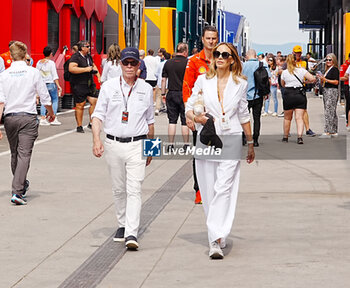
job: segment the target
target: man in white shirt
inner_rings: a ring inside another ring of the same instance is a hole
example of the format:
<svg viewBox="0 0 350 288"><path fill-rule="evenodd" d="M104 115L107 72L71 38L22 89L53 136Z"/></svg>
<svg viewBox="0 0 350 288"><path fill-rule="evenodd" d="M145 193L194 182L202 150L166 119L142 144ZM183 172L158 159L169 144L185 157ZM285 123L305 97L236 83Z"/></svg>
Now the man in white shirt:
<svg viewBox="0 0 350 288"><path fill-rule="evenodd" d="M32 67L26 65L25 58L27 51L26 45L22 42L16 41L10 47L10 51L13 61L11 65L7 70L0 74L0 120L4 109L4 125L11 152L11 167L13 176L12 187L12 195L11 202L17 205L24 205L28 203L25 198L29 185L27 178L33 146L34 142L38 135L38 124L36 106L36 95L39 95L41 103L45 106L48 112L47 116L50 122L54 121L55 117L52 107L50 96L46 87L38 70ZM0 139L2 139L2 134L0 130Z"/></svg>
<svg viewBox="0 0 350 288"><path fill-rule="evenodd" d="M154 52L151 48L150 50L149 48L147 56L144 59L144 63L146 67L147 71L147 73L146 82L150 84L153 88L153 101L155 104L156 98L156 92L155 94L157 82L156 73L159 61L156 57L153 56Z"/></svg>
<svg viewBox="0 0 350 288"><path fill-rule="evenodd" d="M125 241L126 248L134 250L138 249L137 235L140 221L141 201L141 185L145 176L145 166L149 165L152 158L142 159L142 139L154 138L154 116L152 87L147 83L136 76L140 63L138 49L131 47L127 47L121 53L121 60L122 76L116 79L107 80L102 86L95 110L92 116L93 148L93 154L97 157L101 157L105 150L107 163L112 181L112 191L114 196L118 226L114 241L119 242ZM104 145L99 137L103 122L106 137Z"/></svg>

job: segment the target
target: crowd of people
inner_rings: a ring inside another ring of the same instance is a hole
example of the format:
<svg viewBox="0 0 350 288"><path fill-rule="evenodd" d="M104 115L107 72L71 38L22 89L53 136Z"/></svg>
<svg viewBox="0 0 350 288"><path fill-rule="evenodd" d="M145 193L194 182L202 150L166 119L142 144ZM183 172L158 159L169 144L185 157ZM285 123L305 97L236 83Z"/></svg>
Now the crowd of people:
<svg viewBox="0 0 350 288"><path fill-rule="evenodd" d="M337 59L333 53L328 54L323 61L317 62L308 52L306 61L302 60L302 49L298 44L289 55L256 52L253 48L246 52L245 58L240 58L235 47L229 43L218 43L218 30L212 26L205 26L202 32L203 50L195 51L189 57L188 44L179 42L173 56L163 48L158 49L156 57L152 48L146 52L129 46L121 51L117 43L108 46L108 54L101 67L95 65L90 54L90 44L86 41L79 41L66 56L65 79L70 82L75 104L76 133L84 133L83 116L86 101L90 103L88 128L92 129L93 139L93 154L97 157L105 156L110 174L118 224L114 242L125 242L127 249L138 249L139 245L137 238L140 221L141 201L141 186L145 176L145 167L151 164L152 157L142 158L140 144L142 139L153 139L155 118L163 112L168 114L168 151L173 151L176 127L179 117L184 143L188 143L191 129L193 137L193 145L222 147L221 135L243 136L240 145L225 143L225 149L240 150L242 145L248 145L246 161L252 163L255 157L254 149L260 145L261 116L284 117L282 142L287 143L290 136L291 120L295 117L297 132L297 144L303 144L304 127L308 136L317 136L310 128L307 106L306 91L315 85L314 91L323 95L325 121L324 132L318 138L330 138L338 136L338 118L336 111L339 98L338 87L341 81L349 89L350 61L339 70ZM62 93L55 64L52 60L53 52L49 46L43 49L44 58L37 62L36 68L30 67L32 61L23 42L11 41L7 52L0 56L0 121L4 111L4 125L11 151L11 169L13 174L11 202L17 205L27 205L26 195L29 187L27 176L34 142L38 135L38 125L60 125L57 116L58 99ZM208 231L210 259L223 259L226 240L232 228L237 200L240 172L240 159L205 159L195 156L193 167L195 204L203 203ZM345 95L347 121L349 116L349 90ZM38 96L41 104L40 118L37 119L36 105ZM99 92L96 88L94 78L102 84ZM104 142L100 136L102 129L106 135ZM278 90L282 96L282 103L277 99ZM278 114L281 103L284 111ZM270 113L270 102L274 103ZM252 128L250 117L252 111L252 119Z"/></svg>

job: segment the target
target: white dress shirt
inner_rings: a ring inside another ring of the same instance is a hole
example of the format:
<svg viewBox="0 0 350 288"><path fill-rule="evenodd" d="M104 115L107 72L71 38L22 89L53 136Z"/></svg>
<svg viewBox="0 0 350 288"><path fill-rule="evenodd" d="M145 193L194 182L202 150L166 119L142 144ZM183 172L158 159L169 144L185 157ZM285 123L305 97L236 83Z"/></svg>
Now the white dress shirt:
<svg viewBox="0 0 350 288"><path fill-rule="evenodd" d="M113 136L122 137L132 137L149 134L149 125L154 123L153 92L153 88L143 80L137 79L133 87L129 98L127 104L129 114L128 117L128 123L122 123L122 114L125 109L125 104L131 87L127 84L122 76L107 80L102 86L92 118L96 117L104 123L104 132ZM120 79L122 79L122 85L120 85ZM123 100L123 93L125 97Z"/></svg>
<svg viewBox="0 0 350 288"><path fill-rule="evenodd" d="M36 103L36 95L39 95L41 104L44 105L51 105L51 98L39 71L35 68L29 66L23 61L14 61L9 68L0 74L0 102L5 103L5 114L12 113L24 112L33 114L37 114Z"/></svg>
<svg viewBox="0 0 350 288"><path fill-rule="evenodd" d="M225 114L228 117L230 125L230 129L226 130L222 130L220 124L219 125L222 115L222 108L218 98L217 87L217 78L216 76L210 79L206 79L206 74L204 74L199 76L193 88L191 97L188 99L186 107L186 112L193 109L196 102L199 96L199 92L202 91L202 98L206 112L212 115L215 119L214 123L217 135L229 135L241 133L242 129L241 125L250 121L250 115L248 109L248 103L246 99L247 91L247 81L239 78L239 84L235 83L230 75L224 91L223 100L223 106ZM202 131L203 125L197 125L198 135Z"/></svg>
<svg viewBox="0 0 350 288"><path fill-rule="evenodd" d="M119 62L117 65L116 60L112 60L114 61L106 61L103 67L103 69L101 77L101 82L104 82L112 78L114 78L118 77L122 75L122 71Z"/></svg>
<svg viewBox="0 0 350 288"><path fill-rule="evenodd" d="M36 67L40 72L45 83L47 84L54 83L54 80L58 80L59 79L55 63L51 60L47 60L45 59L41 60L37 63Z"/></svg>

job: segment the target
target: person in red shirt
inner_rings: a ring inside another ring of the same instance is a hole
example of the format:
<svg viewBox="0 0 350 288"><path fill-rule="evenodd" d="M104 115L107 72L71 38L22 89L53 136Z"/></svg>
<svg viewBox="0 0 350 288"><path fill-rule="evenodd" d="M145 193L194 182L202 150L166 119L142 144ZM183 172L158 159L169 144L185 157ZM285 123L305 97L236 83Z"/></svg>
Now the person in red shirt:
<svg viewBox="0 0 350 288"><path fill-rule="evenodd" d="M10 53L10 51L8 51L0 55L0 57L2 57L4 61L5 69L9 68L11 66L12 60ZM9 47L14 43L16 42L12 40L12 41L9 42Z"/></svg>
<svg viewBox="0 0 350 288"><path fill-rule="evenodd" d="M346 72L348 68L350 65L350 52L348 55L348 59L341 65L339 70L340 72L339 74L341 82L341 94L344 95L345 101L345 105L346 123L346 127L349 127L349 118L350 102L349 83L349 79L347 74L346 76Z"/></svg>
<svg viewBox="0 0 350 288"><path fill-rule="evenodd" d="M183 101L185 105L188 99L192 93L192 89L199 75L206 73L210 64L213 59L212 52L218 42L218 30L213 26L205 26L202 32L202 36L203 50L189 58L185 72L183 83ZM196 195L195 204L201 204L202 202L196 175L195 166L195 162L193 158L194 191L196 191ZM193 134L193 144L196 145L197 132L194 125L193 121L186 118L186 123L188 127L192 130Z"/></svg>

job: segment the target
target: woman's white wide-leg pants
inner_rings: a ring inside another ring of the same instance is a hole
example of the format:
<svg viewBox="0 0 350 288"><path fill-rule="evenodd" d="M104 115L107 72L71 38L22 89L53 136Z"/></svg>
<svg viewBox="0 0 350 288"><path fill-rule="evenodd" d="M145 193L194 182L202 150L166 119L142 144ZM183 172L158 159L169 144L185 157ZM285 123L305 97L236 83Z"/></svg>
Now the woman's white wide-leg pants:
<svg viewBox="0 0 350 288"><path fill-rule="evenodd" d="M230 233L234 219L239 186L240 172L240 161L234 160L213 161L196 159L196 172L203 204L203 207L207 218L206 222L208 230L208 238L210 243L220 238L226 239Z"/></svg>

